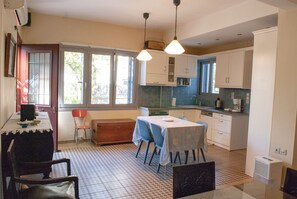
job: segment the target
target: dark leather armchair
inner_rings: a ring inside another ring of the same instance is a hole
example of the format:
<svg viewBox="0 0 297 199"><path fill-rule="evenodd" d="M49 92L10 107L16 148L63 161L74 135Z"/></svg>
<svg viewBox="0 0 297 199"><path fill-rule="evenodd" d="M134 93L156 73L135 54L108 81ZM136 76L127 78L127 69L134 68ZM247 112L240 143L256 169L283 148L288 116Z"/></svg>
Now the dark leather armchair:
<svg viewBox="0 0 297 199"><path fill-rule="evenodd" d="M7 151L8 161L11 170L12 176L10 182L14 199L59 199L57 198L66 199L79 199L79 195L78 176L72 176L71 173L70 159L65 158L51 161L41 162L23 162L17 161L14 140L12 140ZM67 163L67 176L63 177L47 179L43 179L37 180L26 178L22 178L20 175L19 168L24 167L41 168L45 168L50 167L55 164L59 164L60 163Z"/></svg>

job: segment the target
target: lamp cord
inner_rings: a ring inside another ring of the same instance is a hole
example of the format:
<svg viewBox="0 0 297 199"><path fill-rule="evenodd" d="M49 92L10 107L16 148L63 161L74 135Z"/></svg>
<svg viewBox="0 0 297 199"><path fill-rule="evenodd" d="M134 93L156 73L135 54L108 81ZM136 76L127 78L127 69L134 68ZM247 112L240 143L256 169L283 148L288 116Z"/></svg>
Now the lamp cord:
<svg viewBox="0 0 297 199"><path fill-rule="evenodd" d="M177 7L178 7L176 4L176 8L175 21L175 34L174 39L177 40L176 31L177 33Z"/></svg>
<svg viewBox="0 0 297 199"><path fill-rule="evenodd" d="M145 23L144 34L144 48L145 50L145 46L146 32L146 23L147 19L145 19Z"/></svg>

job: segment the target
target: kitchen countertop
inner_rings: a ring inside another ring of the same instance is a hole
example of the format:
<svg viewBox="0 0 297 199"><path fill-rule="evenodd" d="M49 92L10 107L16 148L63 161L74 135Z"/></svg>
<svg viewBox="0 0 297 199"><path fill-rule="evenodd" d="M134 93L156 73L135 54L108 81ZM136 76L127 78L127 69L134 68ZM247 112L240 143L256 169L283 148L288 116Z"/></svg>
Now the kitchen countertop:
<svg viewBox="0 0 297 199"><path fill-rule="evenodd" d="M248 115L248 113L238 112L225 111L220 109L216 109L213 107L202 106L194 105L176 105L178 106L170 107L148 107L142 106L138 108L143 109L148 109L153 111L164 110L172 110L179 109L177 110L184 109L195 109L203 111L209 111L209 112L225 114L230 115Z"/></svg>

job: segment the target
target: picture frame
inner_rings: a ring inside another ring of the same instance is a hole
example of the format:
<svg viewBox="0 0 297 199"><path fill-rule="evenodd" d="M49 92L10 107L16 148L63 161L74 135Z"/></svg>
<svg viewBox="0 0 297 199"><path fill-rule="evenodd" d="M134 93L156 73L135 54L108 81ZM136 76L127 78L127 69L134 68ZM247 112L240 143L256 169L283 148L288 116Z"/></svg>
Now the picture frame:
<svg viewBox="0 0 297 199"><path fill-rule="evenodd" d="M11 34L12 33L8 33L6 36L5 47L5 55L4 76L7 77L14 77L15 70L16 58L16 47L17 49L16 43L14 39Z"/></svg>

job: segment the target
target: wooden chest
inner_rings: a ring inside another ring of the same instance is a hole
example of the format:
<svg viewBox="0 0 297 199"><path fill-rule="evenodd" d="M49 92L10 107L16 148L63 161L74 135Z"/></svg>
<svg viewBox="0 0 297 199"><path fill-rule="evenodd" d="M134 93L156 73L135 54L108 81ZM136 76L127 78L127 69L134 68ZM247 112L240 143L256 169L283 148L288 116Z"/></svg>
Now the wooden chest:
<svg viewBox="0 0 297 199"><path fill-rule="evenodd" d="M131 119L99 119L97 120L92 120L92 130L93 128L92 141L96 144L102 145L105 144L110 144L117 143L132 142L132 137L135 125L135 121Z"/></svg>

